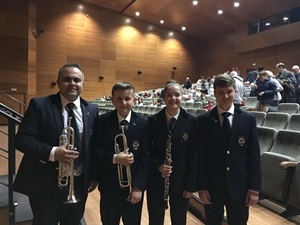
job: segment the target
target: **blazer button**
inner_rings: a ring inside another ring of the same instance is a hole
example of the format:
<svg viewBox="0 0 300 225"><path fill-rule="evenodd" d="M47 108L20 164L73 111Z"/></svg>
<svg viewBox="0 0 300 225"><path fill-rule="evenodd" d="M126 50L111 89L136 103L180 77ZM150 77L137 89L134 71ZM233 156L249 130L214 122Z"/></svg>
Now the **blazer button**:
<svg viewBox="0 0 300 225"><path fill-rule="evenodd" d="M227 151L228 156L230 153L230 151Z"/></svg>
<svg viewBox="0 0 300 225"><path fill-rule="evenodd" d="M227 167L227 171L231 170L229 169L231 168Z"/></svg>

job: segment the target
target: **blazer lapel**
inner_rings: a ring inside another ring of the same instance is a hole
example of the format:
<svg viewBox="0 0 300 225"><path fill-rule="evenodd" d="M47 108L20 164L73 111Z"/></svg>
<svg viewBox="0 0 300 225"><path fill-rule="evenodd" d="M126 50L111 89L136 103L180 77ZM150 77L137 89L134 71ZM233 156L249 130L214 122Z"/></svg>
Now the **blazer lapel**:
<svg viewBox="0 0 300 225"><path fill-rule="evenodd" d="M53 95L52 104L51 108L52 108L53 113L55 122L56 122L57 131L60 135L64 128L64 124L62 111L62 107L61 102L60 95L59 93L55 95Z"/></svg>

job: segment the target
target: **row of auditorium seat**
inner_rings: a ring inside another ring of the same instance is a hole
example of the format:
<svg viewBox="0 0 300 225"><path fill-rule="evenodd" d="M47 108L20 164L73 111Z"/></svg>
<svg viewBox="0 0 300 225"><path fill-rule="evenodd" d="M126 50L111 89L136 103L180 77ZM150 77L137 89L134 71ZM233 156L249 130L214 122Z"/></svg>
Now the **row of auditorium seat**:
<svg viewBox="0 0 300 225"><path fill-rule="evenodd" d="M257 126L270 127L274 128L278 130L283 129L300 131L300 114L290 114L282 112L271 112L267 113L263 112L253 111L251 113L255 116L257 124Z"/></svg>
<svg viewBox="0 0 300 225"><path fill-rule="evenodd" d="M262 188L261 193L265 196L280 202L288 208L288 206L292 206L300 210L300 164L297 164L300 160L300 131L282 130L277 131L276 129L268 127L258 127L258 133L261 151L261 160L262 182ZM283 163L281 162L291 162L298 165L295 167L288 167L286 170L279 166Z"/></svg>
<svg viewBox="0 0 300 225"><path fill-rule="evenodd" d="M139 105L135 105L133 108L134 111L143 115L147 117L154 114L159 112L163 107L146 105L147 106L142 105L138 106ZM187 111L188 112L196 116L197 116L207 111L206 109L198 108L185 108ZM114 106L112 105L108 105L110 106L100 107L99 108L99 113L102 114L114 109Z"/></svg>

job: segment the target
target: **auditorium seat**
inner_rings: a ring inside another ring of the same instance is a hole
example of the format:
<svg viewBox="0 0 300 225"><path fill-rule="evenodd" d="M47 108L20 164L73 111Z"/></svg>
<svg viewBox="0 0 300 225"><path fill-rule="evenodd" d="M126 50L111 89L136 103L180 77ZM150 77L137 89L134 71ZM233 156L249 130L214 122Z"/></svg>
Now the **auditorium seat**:
<svg viewBox="0 0 300 225"><path fill-rule="evenodd" d="M262 126L265 120L267 113L260 111L251 111L251 113L255 116L256 120L257 127L258 126Z"/></svg>
<svg viewBox="0 0 300 225"><path fill-rule="evenodd" d="M279 130L277 134L276 139L273 146L269 152L265 152L261 154L261 160L262 182L262 188L261 188L263 195L276 199L280 201L285 202L288 194L289 186L293 173L293 171L289 169L285 170L280 168L280 164L284 161L291 162L296 162L300 160L300 132L295 131L283 130Z"/></svg>
<svg viewBox="0 0 300 225"><path fill-rule="evenodd" d="M256 108L256 107L258 103L257 97L249 97L245 99L244 102L246 107L252 109Z"/></svg>
<svg viewBox="0 0 300 225"><path fill-rule="evenodd" d="M260 126L258 127L257 128L258 134L260 147L260 151L261 153L270 151L273 145L277 135L277 130L273 128L266 127L262 127Z"/></svg>
<svg viewBox="0 0 300 225"><path fill-rule="evenodd" d="M298 163L295 168L294 173L290 186L288 197L286 202L287 204L296 208L300 209L300 163Z"/></svg>
<svg viewBox="0 0 300 225"><path fill-rule="evenodd" d="M198 116L208 111L207 109L197 109L196 112L196 116Z"/></svg>
<svg viewBox="0 0 300 225"><path fill-rule="evenodd" d="M201 109L202 107L202 103L200 102L194 102L192 108L197 109Z"/></svg>
<svg viewBox="0 0 300 225"><path fill-rule="evenodd" d="M271 112L267 113L267 114L263 124L264 127L270 127L274 128L278 130L282 129L286 129L287 126L290 118L290 116L288 113L280 112Z"/></svg>
<svg viewBox="0 0 300 225"><path fill-rule="evenodd" d="M280 103L278 106L278 112L283 112L291 114L289 115L296 113L298 113L299 109L299 104L297 103Z"/></svg>
<svg viewBox="0 0 300 225"><path fill-rule="evenodd" d="M292 114L289 120L288 124L286 128L287 130L291 130L300 131L300 114Z"/></svg>

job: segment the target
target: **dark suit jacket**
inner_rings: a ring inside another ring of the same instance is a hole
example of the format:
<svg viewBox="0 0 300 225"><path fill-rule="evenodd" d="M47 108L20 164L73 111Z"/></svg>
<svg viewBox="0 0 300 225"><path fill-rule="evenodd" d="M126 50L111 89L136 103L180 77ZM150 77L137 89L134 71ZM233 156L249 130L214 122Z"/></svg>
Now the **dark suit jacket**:
<svg viewBox="0 0 300 225"><path fill-rule="evenodd" d="M92 141L93 157L93 170L91 179L94 181L99 181L98 189L114 190L119 189L117 164L113 164L113 156L115 153L114 137L121 133L118 121L117 112L118 111L114 110L101 115L98 120L95 127ZM142 190L145 190L148 175L150 158L150 152L148 137L148 119L132 111L131 117L128 129L125 133L129 150L134 156L134 162L131 166L132 187L137 187Z"/></svg>
<svg viewBox="0 0 300 225"><path fill-rule="evenodd" d="M170 178L170 194L182 195L183 191L184 190L192 192L196 191L197 167L197 121L196 117L191 115L181 108L179 116L172 131L171 146L172 163L170 164L173 166ZM164 164L165 155L167 138L168 138L168 128L166 119L165 108L158 113L150 117L149 120L150 136L152 144L152 161L151 172L148 183L149 189L156 189L158 192L164 185L164 179L158 169L161 164Z"/></svg>
<svg viewBox="0 0 300 225"><path fill-rule="evenodd" d="M199 190L207 190L210 192L219 192L221 187L224 187L224 182L227 186L229 191L235 201L245 201L246 194L248 189L256 191L260 190L261 181L260 160L260 151L256 127L255 117L249 113L241 110L238 108L235 109L229 146L230 147L226 148L225 139L223 135L221 126L218 115L217 106L210 111L198 117L200 138L199 171L198 181L199 185Z"/></svg>
<svg viewBox="0 0 300 225"><path fill-rule="evenodd" d="M59 163L47 161L53 146L59 146L59 137L61 134L64 126L60 94L58 92L57 94L44 97L35 98L31 99L28 108L20 125L16 137L16 148L20 151L24 153L14 184L14 190L28 195L32 193L42 185L48 189L55 188L57 187L58 168ZM82 99L80 99L83 116L84 130L84 137L83 141L84 151L84 170L86 185L85 189L87 190L87 185L90 168L90 164L91 156L89 148L89 143L91 136L94 123L98 115L98 110L97 106L89 103Z"/></svg>

